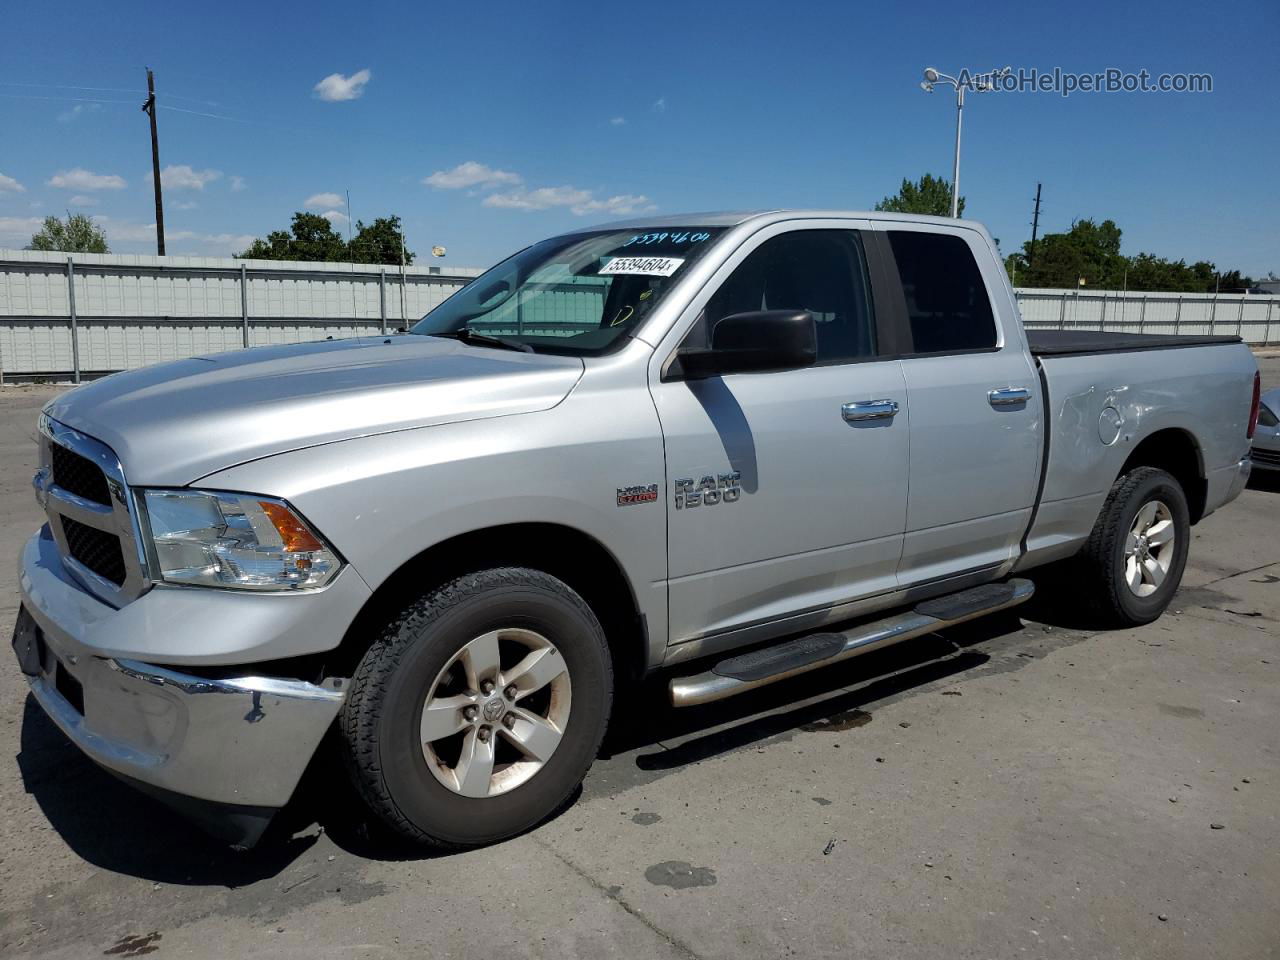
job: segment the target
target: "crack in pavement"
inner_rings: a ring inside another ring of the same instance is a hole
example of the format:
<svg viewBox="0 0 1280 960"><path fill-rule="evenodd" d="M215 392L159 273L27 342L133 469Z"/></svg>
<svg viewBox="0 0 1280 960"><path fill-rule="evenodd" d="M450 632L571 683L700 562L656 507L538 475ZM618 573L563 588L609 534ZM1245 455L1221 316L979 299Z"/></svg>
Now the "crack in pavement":
<svg viewBox="0 0 1280 960"><path fill-rule="evenodd" d="M1256 572L1278 564L1280 561L1272 561L1258 566L1219 577L1204 584L1195 589L1206 587L1247 574Z"/></svg>
<svg viewBox="0 0 1280 960"><path fill-rule="evenodd" d="M690 960L704 960L701 956L680 938L664 930L640 910L627 902L622 896L600 882L589 873L560 852L554 846L534 834L529 838L536 844L544 849L606 897Z"/></svg>

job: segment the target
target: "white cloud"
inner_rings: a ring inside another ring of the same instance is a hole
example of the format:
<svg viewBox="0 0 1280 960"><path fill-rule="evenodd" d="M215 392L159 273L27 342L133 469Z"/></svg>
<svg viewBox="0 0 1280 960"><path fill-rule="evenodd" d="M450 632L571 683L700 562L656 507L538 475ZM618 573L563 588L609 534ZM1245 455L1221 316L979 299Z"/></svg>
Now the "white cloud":
<svg viewBox="0 0 1280 960"><path fill-rule="evenodd" d="M48 182L48 186L83 191L110 189L123 189L126 185L125 179L117 175L107 175L97 174L82 168L75 168L70 170L57 172Z"/></svg>
<svg viewBox="0 0 1280 960"><path fill-rule="evenodd" d="M573 207L591 201L591 192L569 186L539 188L532 190L518 190L487 196L482 204L490 207L516 209L530 211L547 209L553 207Z"/></svg>
<svg viewBox="0 0 1280 960"><path fill-rule="evenodd" d="M424 184L437 189L460 189L479 186L486 188L493 188L501 186L513 186L521 183L522 179L518 174L493 168L474 161L466 161L447 171L438 171L423 179Z"/></svg>
<svg viewBox="0 0 1280 960"><path fill-rule="evenodd" d="M23 218L17 217L0 217L0 247L20 248L25 246L30 242L32 235L40 229L44 219L36 217Z"/></svg>
<svg viewBox="0 0 1280 960"><path fill-rule="evenodd" d="M15 179L0 173L0 193L7 192L20 193L25 191L25 187Z"/></svg>
<svg viewBox="0 0 1280 960"><path fill-rule="evenodd" d="M604 199L596 199L592 191L565 185L527 190L517 190L488 195L482 204L489 207L530 211L536 211L565 206L576 215L584 215L592 213L607 213L621 216L654 209L654 205L644 195L617 195Z"/></svg>
<svg viewBox="0 0 1280 960"><path fill-rule="evenodd" d="M337 210L330 210L319 214L333 225L341 225L349 222L348 217L343 213Z"/></svg>
<svg viewBox="0 0 1280 960"><path fill-rule="evenodd" d="M327 207L331 208L343 205L344 201L343 197L334 192L323 192L310 196L305 202L304 206L309 209L319 209Z"/></svg>
<svg viewBox="0 0 1280 960"><path fill-rule="evenodd" d="M614 126L618 126L625 125L626 121L625 117L621 116L615 116L610 119L609 123Z"/></svg>
<svg viewBox="0 0 1280 960"><path fill-rule="evenodd" d="M221 178L222 172L214 169L196 170L189 165L169 165L161 170L161 183L165 188L174 189L193 189L202 191L207 184ZM149 183L152 179L149 174L147 179Z"/></svg>
<svg viewBox="0 0 1280 960"><path fill-rule="evenodd" d="M199 204L195 201L179 201L171 204L174 209L179 210L189 210L198 208Z"/></svg>
<svg viewBox="0 0 1280 960"><path fill-rule="evenodd" d="M95 223L103 229L107 236L109 245L114 247L121 243L133 242L137 243L148 242L154 245L156 237L156 227L155 223L147 224L140 224L128 221L119 221L107 216L103 215L93 217ZM166 241L172 236L166 232Z"/></svg>
<svg viewBox="0 0 1280 960"><path fill-rule="evenodd" d="M655 210L656 206L645 195L615 195L603 200L592 199L586 203L572 208L572 212L579 215L590 213L605 213L619 216L623 216Z"/></svg>
<svg viewBox="0 0 1280 960"><path fill-rule="evenodd" d="M248 246L255 238L251 235L240 235L227 233L211 234L189 230L166 230L166 252L171 255L181 255L185 253L206 255L238 252ZM140 223L114 219L107 216L94 216L94 220L104 231L113 250L119 252L121 247L136 247L138 252L153 253L156 236L154 223Z"/></svg>
<svg viewBox="0 0 1280 960"><path fill-rule="evenodd" d="M367 68L348 76L338 73L330 74L317 83L313 88L317 97L323 101L330 102L348 101L359 98L363 94L365 86L371 78L371 71Z"/></svg>
<svg viewBox="0 0 1280 960"><path fill-rule="evenodd" d="M661 113L665 113L667 105L665 97L661 97L653 103L651 108L654 112Z"/></svg>
<svg viewBox="0 0 1280 960"><path fill-rule="evenodd" d="M70 197L68 201L69 205L84 206L92 206L97 204L98 200L94 197L81 194Z"/></svg>
<svg viewBox="0 0 1280 960"><path fill-rule="evenodd" d="M74 121L87 112L97 112L102 108L100 103L93 102L91 103L81 103L59 114L57 118L59 122L65 123Z"/></svg>
<svg viewBox="0 0 1280 960"><path fill-rule="evenodd" d="M244 177L237 175L230 176L230 188L232 192L240 192L248 188L247 187Z"/></svg>

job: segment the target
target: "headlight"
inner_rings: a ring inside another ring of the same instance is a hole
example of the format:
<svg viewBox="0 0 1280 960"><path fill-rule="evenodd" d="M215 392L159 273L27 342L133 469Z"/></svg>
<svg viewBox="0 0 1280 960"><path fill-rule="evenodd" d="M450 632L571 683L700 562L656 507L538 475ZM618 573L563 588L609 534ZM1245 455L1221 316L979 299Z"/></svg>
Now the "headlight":
<svg viewBox="0 0 1280 960"><path fill-rule="evenodd" d="M330 547L283 501L250 495L186 490L146 490L143 499L159 573L164 581L181 584L275 591L320 587L329 581L340 569L340 561Z"/></svg>

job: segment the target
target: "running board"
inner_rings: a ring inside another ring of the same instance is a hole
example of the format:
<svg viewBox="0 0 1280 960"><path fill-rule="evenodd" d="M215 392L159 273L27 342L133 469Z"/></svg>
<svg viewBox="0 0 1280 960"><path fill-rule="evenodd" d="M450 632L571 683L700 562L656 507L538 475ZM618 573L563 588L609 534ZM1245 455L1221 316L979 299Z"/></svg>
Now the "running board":
<svg viewBox="0 0 1280 960"><path fill-rule="evenodd" d="M669 686L672 703L677 707L700 705L723 699L844 660L864 653L1018 605L1029 599L1034 592L1034 583L1025 579L1013 579L1005 582L989 584L923 602L910 611L844 631L813 634L723 660L706 673L671 680Z"/></svg>

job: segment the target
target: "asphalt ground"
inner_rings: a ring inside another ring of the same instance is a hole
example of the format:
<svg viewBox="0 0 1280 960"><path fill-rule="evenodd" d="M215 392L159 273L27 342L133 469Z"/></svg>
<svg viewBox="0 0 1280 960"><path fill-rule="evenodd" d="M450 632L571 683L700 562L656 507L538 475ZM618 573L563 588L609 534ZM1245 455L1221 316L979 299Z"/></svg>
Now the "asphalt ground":
<svg viewBox="0 0 1280 960"><path fill-rule="evenodd" d="M43 716L7 653L0 666L0 956L308 957L661 957L698 958L853 957L1248 958L1280 956L1280 485L1258 479L1238 500L1198 525L1182 588L1167 616L1143 629L1101 633L1075 628L1064 614L1033 608L964 626L711 707L677 711L664 704L660 684L643 688L618 720L577 801L553 820L515 840L463 854L430 857L369 838L338 769L319 761L262 845L247 854L231 851L96 768ZM17 604L14 556L42 518L30 492L35 414L56 387L9 387L0 392L0 558L0 631L9 636ZM1280 385L1280 359L1263 358L1264 385Z"/></svg>

